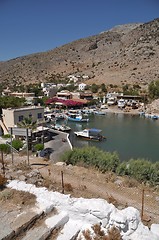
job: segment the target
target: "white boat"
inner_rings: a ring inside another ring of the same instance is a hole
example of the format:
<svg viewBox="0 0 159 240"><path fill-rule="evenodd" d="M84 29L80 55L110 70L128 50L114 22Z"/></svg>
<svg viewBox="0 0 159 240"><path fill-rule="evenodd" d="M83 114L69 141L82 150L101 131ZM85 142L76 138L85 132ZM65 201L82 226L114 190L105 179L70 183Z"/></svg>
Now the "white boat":
<svg viewBox="0 0 159 240"><path fill-rule="evenodd" d="M116 103L116 98L112 97L111 97L107 99L107 105L109 106L117 104Z"/></svg>
<svg viewBox="0 0 159 240"><path fill-rule="evenodd" d="M100 134L102 130L101 129L91 128L89 129L85 129L81 131L75 132L73 133L78 137L84 138L90 140L101 141L107 138L105 137Z"/></svg>
<svg viewBox="0 0 159 240"><path fill-rule="evenodd" d="M59 131L67 132L71 130L72 129L68 126L64 124L60 125L62 124L57 124L57 123L53 125L51 125L51 128Z"/></svg>
<svg viewBox="0 0 159 240"><path fill-rule="evenodd" d="M81 122L88 122L89 120L89 118L83 118L82 113L78 112L68 112L65 116L66 119L70 121Z"/></svg>
<svg viewBox="0 0 159 240"><path fill-rule="evenodd" d="M118 100L118 108L124 108L126 104L125 100L121 98L121 99Z"/></svg>
<svg viewBox="0 0 159 240"><path fill-rule="evenodd" d="M102 111L97 111L99 110L95 111L94 110L94 114L99 115L106 115L106 112Z"/></svg>

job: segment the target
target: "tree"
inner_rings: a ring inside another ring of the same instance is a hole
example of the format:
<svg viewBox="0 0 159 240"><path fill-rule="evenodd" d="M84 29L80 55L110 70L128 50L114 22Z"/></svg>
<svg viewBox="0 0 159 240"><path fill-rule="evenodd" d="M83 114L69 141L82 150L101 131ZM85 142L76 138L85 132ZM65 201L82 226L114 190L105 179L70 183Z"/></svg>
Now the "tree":
<svg viewBox="0 0 159 240"><path fill-rule="evenodd" d="M153 99L159 98L159 80L155 81L154 81L150 83L148 87L149 96L152 100Z"/></svg>
<svg viewBox="0 0 159 240"><path fill-rule="evenodd" d="M31 129L31 130L35 130L37 127L37 122L32 120L32 118L24 118L24 120L20 121L22 122L17 123L18 127Z"/></svg>
<svg viewBox="0 0 159 240"><path fill-rule="evenodd" d="M4 153L9 153L10 152L10 148L9 145L5 144L0 144L0 151Z"/></svg>
<svg viewBox="0 0 159 240"><path fill-rule="evenodd" d="M91 91L94 93L97 93L99 88L98 85L97 86L94 82L91 87Z"/></svg>
<svg viewBox="0 0 159 240"><path fill-rule="evenodd" d="M10 96L2 96L4 97L0 97L0 108L3 109L1 108L19 107L23 106L25 102L25 98L21 98Z"/></svg>
<svg viewBox="0 0 159 240"><path fill-rule="evenodd" d="M106 93L107 91L106 87L104 83L102 83L100 87L102 92Z"/></svg>

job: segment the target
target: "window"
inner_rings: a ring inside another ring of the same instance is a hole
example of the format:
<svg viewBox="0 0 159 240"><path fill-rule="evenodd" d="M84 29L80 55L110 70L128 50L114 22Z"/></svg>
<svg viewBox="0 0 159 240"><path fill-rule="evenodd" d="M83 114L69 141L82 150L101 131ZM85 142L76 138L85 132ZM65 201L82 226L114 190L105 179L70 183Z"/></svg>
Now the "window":
<svg viewBox="0 0 159 240"><path fill-rule="evenodd" d="M37 116L38 119L41 119L42 117L42 113L38 113Z"/></svg>
<svg viewBox="0 0 159 240"><path fill-rule="evenodd" d="M19 122L23 121L24 117L25 116L21 115L18 117L19 121Z"/></svg>

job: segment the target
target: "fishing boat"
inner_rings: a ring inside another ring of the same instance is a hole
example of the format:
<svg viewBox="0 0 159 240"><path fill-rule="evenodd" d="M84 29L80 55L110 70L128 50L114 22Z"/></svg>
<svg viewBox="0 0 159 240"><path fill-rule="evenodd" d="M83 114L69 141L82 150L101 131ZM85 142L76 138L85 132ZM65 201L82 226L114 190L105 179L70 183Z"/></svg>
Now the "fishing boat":
<svg viewBox="0 0 159 240"><path fill-rule="evenodd" d="M75 112L68 112L65 116L67 120L77 122L88 122L89 120L89 118L84 118L81 112L77 112L73 111Z"/></svg>
<svg viewBox="0 0 159 240"><path fill-rule="evenodd" d="M78 137L84 138L90 140L101 141L107 138L101 135L101 133L102 130L101 129L92 128L88 129L85 129L81 131L75 132L73 133Z"/></svg>

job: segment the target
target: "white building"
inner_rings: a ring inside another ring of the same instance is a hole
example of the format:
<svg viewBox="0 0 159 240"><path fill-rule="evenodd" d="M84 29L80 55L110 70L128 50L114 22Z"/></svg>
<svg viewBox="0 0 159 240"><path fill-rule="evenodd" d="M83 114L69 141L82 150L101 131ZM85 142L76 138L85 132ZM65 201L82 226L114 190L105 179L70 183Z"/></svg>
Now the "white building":
<svg viewBox="0 0 159 240"><path fill-rule="evenodd" d="M78 91L83 91L87 85L88 84L83 83L80 83L78 89L80 90Z"/></svg>
<svg viewBox="0 0 159 240"><path fill-rule="evenodd" d="M2 118L0 121L1 128L3 129L4 134L7 134L10 127L14 127L17 126L18 123L22 121L26 118L32 118L32 120L37 122L38 123L43 122L44 118L44 107L36 106L31 106L33 107L14 108L15 109L10 108L6 109L2 109Z"/></svg>

